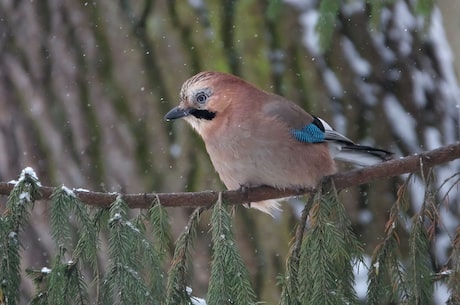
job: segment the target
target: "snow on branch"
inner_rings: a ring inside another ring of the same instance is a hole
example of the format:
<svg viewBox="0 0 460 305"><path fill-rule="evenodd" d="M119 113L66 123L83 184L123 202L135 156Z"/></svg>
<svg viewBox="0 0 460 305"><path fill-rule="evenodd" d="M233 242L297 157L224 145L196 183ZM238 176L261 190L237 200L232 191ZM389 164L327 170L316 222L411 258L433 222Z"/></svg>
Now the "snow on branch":
<svg viewBox="0 0 460 305"><path fill-rule="evenodd" d="M460 158L460 142L422 153L388 161L374 166L356 169L330 176L338 191L347 188L369 182L376 179L386 178L427 169ZM165 193L150 193L128 194L122 195L124 199L130 208L149 208L153 203L158 202L167 207L207 207L213 205L218 199L219 191L203 191L201 192ZM270 199L281 198L315 192L314 189L291 190L293 189L280 190L269 187L264 186L243 190L222 191L222 200L228 204L240 204ZM101 207L108 207L114 202L119 194L111 193L94 192L85 190L74 189L73 192L83 203ZM40 186L39 194L35 196L34 200L48 200L53 192L54 187ZM8 195L14 187L14 183L0 182L0 195Z"/></svg>

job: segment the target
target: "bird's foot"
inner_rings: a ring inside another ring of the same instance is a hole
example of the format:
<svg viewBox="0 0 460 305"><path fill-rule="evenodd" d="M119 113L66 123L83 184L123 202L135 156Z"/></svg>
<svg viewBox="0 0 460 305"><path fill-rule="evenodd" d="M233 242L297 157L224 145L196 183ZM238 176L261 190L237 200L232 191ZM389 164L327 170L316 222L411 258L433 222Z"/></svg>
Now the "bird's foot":
<svg viewBox="0 0 460 305"><path fill-rule="evenodd" d="M330 176L326 176L322 177L319 184L316 191L321 190L322 193L326 193L335 188L332 177Z"/></svg>
<svg viewBox="0 0 460 305"><path fill-rule="evenodd" d="M249 193L250 187L248 185L240 184L240 189L239 187L240 192L242 192L244 200L244 201L249 208L251 204L251 202L249 202Z"/></svg>

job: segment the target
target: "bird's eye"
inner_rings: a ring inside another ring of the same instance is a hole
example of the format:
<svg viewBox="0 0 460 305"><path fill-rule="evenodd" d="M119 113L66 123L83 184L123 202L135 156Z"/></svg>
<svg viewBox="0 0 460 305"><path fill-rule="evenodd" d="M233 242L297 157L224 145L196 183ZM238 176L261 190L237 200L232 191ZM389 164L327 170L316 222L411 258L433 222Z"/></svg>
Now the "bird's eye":
<svg viewBox="0 0 460 305"><path fill-rule="evenodd" d="M197 103L202 104L204 104L206 101L208 97L204 92L201 92L196 95L196 99Z"/></svg>

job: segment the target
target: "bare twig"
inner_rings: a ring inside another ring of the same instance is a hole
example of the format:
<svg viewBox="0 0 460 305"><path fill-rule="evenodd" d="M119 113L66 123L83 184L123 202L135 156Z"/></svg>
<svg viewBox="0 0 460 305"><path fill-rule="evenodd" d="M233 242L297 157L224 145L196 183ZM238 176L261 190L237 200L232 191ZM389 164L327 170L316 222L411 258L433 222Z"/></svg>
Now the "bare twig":
<svg viewBox="0 0 460 305"><path fill-rule="evenodd" d="M349 187L367 183L373 180L381 178L397 176L406 173L415 172L420 169L420 162L421 160L426 168L452 161L460 158L460 144L457 143L420 154L406 157L389 161L373 166L348 171L331 176L338 191ZM219 192L215 191L202 191L204 192L164 193L154 193L126 194L123 196L130 208L146 208L151 207L152 203L159 200L163 206L176 207L190 207L209 206L216 202ZM280 198L304 194L313 192L313 189L291 190L280 190L269 187L262 186L243 191L237 190L226 191L222 192L222 199L229 204L239 204L270 199ZM101 207L108 207L116 198L117 194L74 190L74 192L83 203ZM55 188L43 186L39 188L40 194L34 199L38 200L43 199L48 200L50 196ZM15 184L10 183L0 182L0 195L9 195Z"/></svg>

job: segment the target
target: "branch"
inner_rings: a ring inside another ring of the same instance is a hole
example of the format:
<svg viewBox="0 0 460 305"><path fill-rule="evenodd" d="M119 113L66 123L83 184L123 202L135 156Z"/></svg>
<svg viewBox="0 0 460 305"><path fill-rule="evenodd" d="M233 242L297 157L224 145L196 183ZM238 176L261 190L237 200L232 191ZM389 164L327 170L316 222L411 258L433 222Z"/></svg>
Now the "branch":
<svg viewBox="0 0 460 305"><path fill-rule="evenodd" d="M339 173L331 176L338 191L349 187L367 183L373 180L381 178L397 176L406 173L416 172L422 167L425 169L451 161L460 158L460 143L458 143L422 153L384 162L373 166L351 170L343 173ZM219 192L215 191L201 191L203 192L163 193L124 194L123 197L130 208L149 208L153 202L158 201L164 206L173 207L198 207L200 206L209 207L217 201ZM264 186L249 189L245 191L238 190L222 191L222 200L229 204L241 204L249 202L255 202L263 200L287 197L315 192L311 189L291 190L293 189L280 190ZM102 207L109 207L119 194L74 190L75 195L85 204ZM39 188L40 193L34 200L48 200L55 188L43 186ZM9 195L15 184L10 183L0 182L0 195Z"/></svg>

